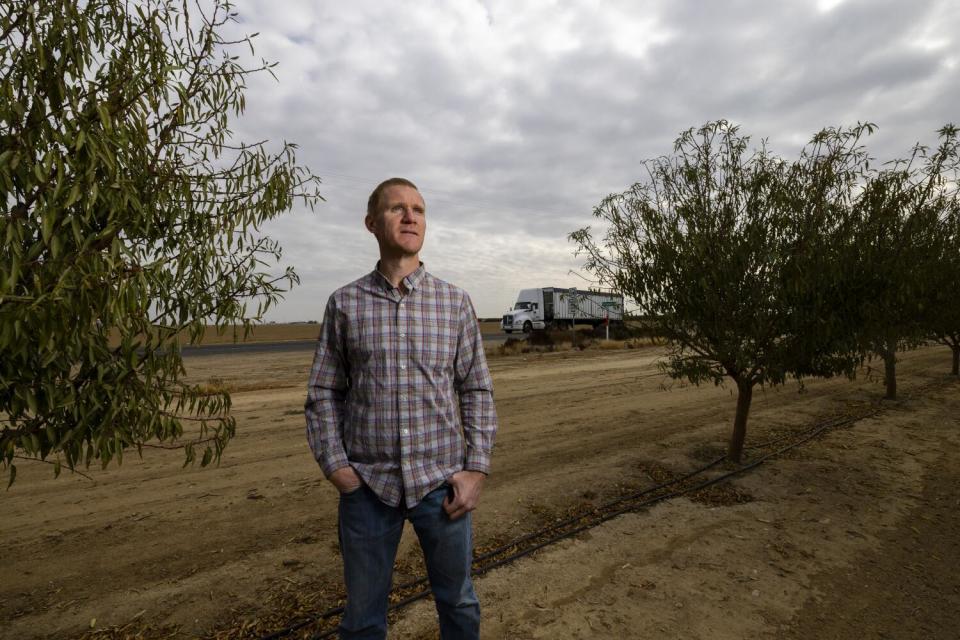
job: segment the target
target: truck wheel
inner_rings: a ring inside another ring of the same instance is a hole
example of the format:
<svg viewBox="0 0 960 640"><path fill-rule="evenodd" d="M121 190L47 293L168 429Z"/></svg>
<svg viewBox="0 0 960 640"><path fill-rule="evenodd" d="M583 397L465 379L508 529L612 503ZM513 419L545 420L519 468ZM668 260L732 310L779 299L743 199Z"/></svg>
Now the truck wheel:
<svg viewBox="0 0 960 640"><path fill-rule="evenodd" d="M529 321L525 321L523 325L523 329L522 329L525 334L529 334L532 330L532 323Z"/></svg>

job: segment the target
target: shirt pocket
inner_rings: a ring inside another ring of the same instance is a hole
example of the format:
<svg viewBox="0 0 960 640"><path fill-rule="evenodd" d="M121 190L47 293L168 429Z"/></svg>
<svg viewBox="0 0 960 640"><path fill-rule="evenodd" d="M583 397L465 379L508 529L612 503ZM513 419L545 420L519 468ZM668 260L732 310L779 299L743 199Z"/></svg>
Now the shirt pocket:
<svg viewBox="0 0 960 640"><path fill-rule="evenodd" d="M362 370L374 370L385 365L386 360L386 353L389 347L389 342L390 337L387 332L375 322L366 319L362 319L352 324L347 341L349 364Z"/></svg>
<svg viewBox="0 0 960 640"><path fill-rule="evenodd" d="M411 350L420 369L425 373L442 379L452 376L457 351L458 329L455 318L447 317L427 318L423 322Z"/></svg>

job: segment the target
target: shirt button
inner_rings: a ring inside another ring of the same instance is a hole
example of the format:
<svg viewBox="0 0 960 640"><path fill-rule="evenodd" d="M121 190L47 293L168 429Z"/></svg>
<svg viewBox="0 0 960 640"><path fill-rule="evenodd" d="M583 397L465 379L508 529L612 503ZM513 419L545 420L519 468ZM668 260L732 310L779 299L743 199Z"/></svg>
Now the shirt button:
<svg viewBox="0 0 960 640"><path fill-rule="evenodd" d="M405 364L401 364L400 367L401 370L406 370L406 368L407 368Z"/></svg>
<svg viewBox="0 0 960 640"><path fill-rule="evenodd" d="M402 331L399 335L399 337L403 338L407 335L404 333Z"/></svg>
<svg viewBox="0 0 960 640"><path fill-rule="evenodd" d="M409 432L409 430L404 428L404 429L401 430L402 435L407 436Z"/></svg>

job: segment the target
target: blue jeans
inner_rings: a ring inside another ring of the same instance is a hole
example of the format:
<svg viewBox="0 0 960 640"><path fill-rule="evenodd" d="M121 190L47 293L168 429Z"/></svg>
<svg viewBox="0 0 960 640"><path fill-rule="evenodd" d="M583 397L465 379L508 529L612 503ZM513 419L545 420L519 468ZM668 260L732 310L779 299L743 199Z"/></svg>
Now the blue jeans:
<svg viewBox="0 0 960 640"><path fill-rule="evenodd" d="M470 576L472 556L472 530L470 513L456 520L450 520L441 506L449 488L445 485L431 492L414 508L387 506L365 485L359 489L339 497L339 542L343 559L347 600L339 631L342 640L386 639L386 615L394 562L405 520L409 518L418 537L423 552L439 618L441 639L446 640L475 640L479 638L480 609Z"/></svg>

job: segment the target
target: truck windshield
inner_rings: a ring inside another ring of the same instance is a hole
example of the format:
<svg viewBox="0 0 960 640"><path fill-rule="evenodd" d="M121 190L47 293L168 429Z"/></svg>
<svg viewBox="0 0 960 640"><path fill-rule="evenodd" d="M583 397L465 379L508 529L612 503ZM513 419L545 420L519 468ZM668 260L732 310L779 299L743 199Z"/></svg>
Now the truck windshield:
<svg viewBox="0 0 960 640"><path fill-rule="evenodd" d="M523 301L524 302L517 302L514 307L515 310L530 310L531 308L531 304L532 303Z"/></svg>

